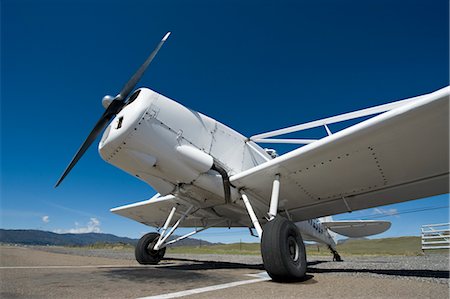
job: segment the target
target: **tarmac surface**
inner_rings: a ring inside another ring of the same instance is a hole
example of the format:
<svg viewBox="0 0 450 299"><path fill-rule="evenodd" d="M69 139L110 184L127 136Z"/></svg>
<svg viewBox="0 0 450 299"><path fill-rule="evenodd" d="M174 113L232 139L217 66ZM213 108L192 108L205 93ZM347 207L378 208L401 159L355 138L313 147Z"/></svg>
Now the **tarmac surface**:
<svg viewBox="0 0 450 299"><path fill-rule="evenodd" d="M295 283L273 283L265 272L258 256L173 255L154 266L142 266L132 260L132 252L117 252L116 257L113 250L75 251L59 247L40 248L11 246L0 246L0 298L179 298L322 298L449 298L449 255L434 255L415 257L350 257L341 263L333 262L328 257L308 257L308 266L307 277L304 281Z"/></svg>

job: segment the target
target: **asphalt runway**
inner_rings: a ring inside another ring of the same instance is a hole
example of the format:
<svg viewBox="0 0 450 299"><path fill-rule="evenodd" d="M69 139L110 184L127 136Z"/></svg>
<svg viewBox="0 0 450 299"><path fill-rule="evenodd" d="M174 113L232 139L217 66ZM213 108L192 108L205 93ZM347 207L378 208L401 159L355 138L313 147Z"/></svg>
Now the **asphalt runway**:
<svg viewBox="0 0 450 299"><path fill-rule="evenodd" d="M0 298L180 298L319 298L449 298L449 286L448 257L424 257L400 258L401 264L410 262L411 267L400 267L400 263L390 262L388 256L385 260L381 257L367 259L354 259L347 263L334 263L323 257L313 257L308 259L308 275L304 282L290 283L274 283L268 277L260 263L250 262L233 262L233 257L229 257L227 261L203 261L197 256L189 259L173 258L164 260L157 266L142 266L129 259L119 258L109 258L49 252L26 247L1 246L0 251ZM424 264L423 269L418 269L418 262Z"/></svg>

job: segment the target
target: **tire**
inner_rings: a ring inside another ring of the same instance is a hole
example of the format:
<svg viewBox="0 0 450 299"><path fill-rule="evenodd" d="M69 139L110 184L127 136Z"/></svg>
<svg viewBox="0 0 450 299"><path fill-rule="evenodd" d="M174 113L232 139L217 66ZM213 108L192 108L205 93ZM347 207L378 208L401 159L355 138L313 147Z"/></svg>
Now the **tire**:
<svg viewBox="0 0 450 299"><path fill-rule="evenodd" d="M305 278L307 264L305 247L300 232L294 223L282 217L278 216L266 224L263 230L261 244L261 251L264 267L273 281L298 281Z"/></svg>
<svg viewBox="0 0 450 299"><path fill-rule="evenodd" d="M158 264L164 256L166 248L164 248L157 250L152 249L158 239L160 235L157 233L148 233L142 237L138 242L135 248L135 257L138 263L146 265L151 264Z"/></svg>

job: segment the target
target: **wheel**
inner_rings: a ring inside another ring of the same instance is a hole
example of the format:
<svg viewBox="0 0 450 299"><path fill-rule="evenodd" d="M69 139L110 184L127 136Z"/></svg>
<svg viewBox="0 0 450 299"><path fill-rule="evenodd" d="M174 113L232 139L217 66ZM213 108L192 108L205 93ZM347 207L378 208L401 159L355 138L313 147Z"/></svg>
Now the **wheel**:
<svg viewBox="0 0 450 299"><path fill-rule="evenodd" d="M166 248L164 248L157 250L153 250L153 247L156 243L160 235L157 233L147 233L139 240L135 248L135 257L137 261L141 264L158 264L165 254Z"/></svg>
<svg viewBox="0 0 450 299"><path fill-rule="evenodd" d="M261 252L264 266L270 277L275 281L295 281L303 279L305 276L307 264L305 247L300 233L294 223L282 217L278 216L266 224L263 229L261 244Z"/></svg>

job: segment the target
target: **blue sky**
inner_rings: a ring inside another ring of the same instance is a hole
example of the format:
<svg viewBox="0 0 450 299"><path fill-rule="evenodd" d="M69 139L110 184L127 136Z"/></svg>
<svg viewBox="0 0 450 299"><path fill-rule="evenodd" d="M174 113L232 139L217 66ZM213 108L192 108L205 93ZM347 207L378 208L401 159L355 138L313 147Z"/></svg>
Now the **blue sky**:
<svg viewBox="0 0 450 299"><path fill-rule="evenodd" d="M109 208L149 198L155 193L150 187L101 160L94 144L58 189L53 189L53 185L103 111L101 100L105 94L116 94L166 32L173 33L140 83L220 121L248 136L266 131L427 93L449 84L448 1L243 1L48 1L2 0L1 5L1 228L36 228L53 231L100 231L136 238L149 229L145 226L109 213ZM384 213L405 212L437 207L442 208L378 218L393 221L392 229L380 236L418 235L420 224L448 222L448 194L437 197L337 216L338 220L377 217ZM257 240L248 236L246 229L210 230L198 235L204 239L226 242ZM279 147L279 151L287 151L289 147Z"/></svg>

